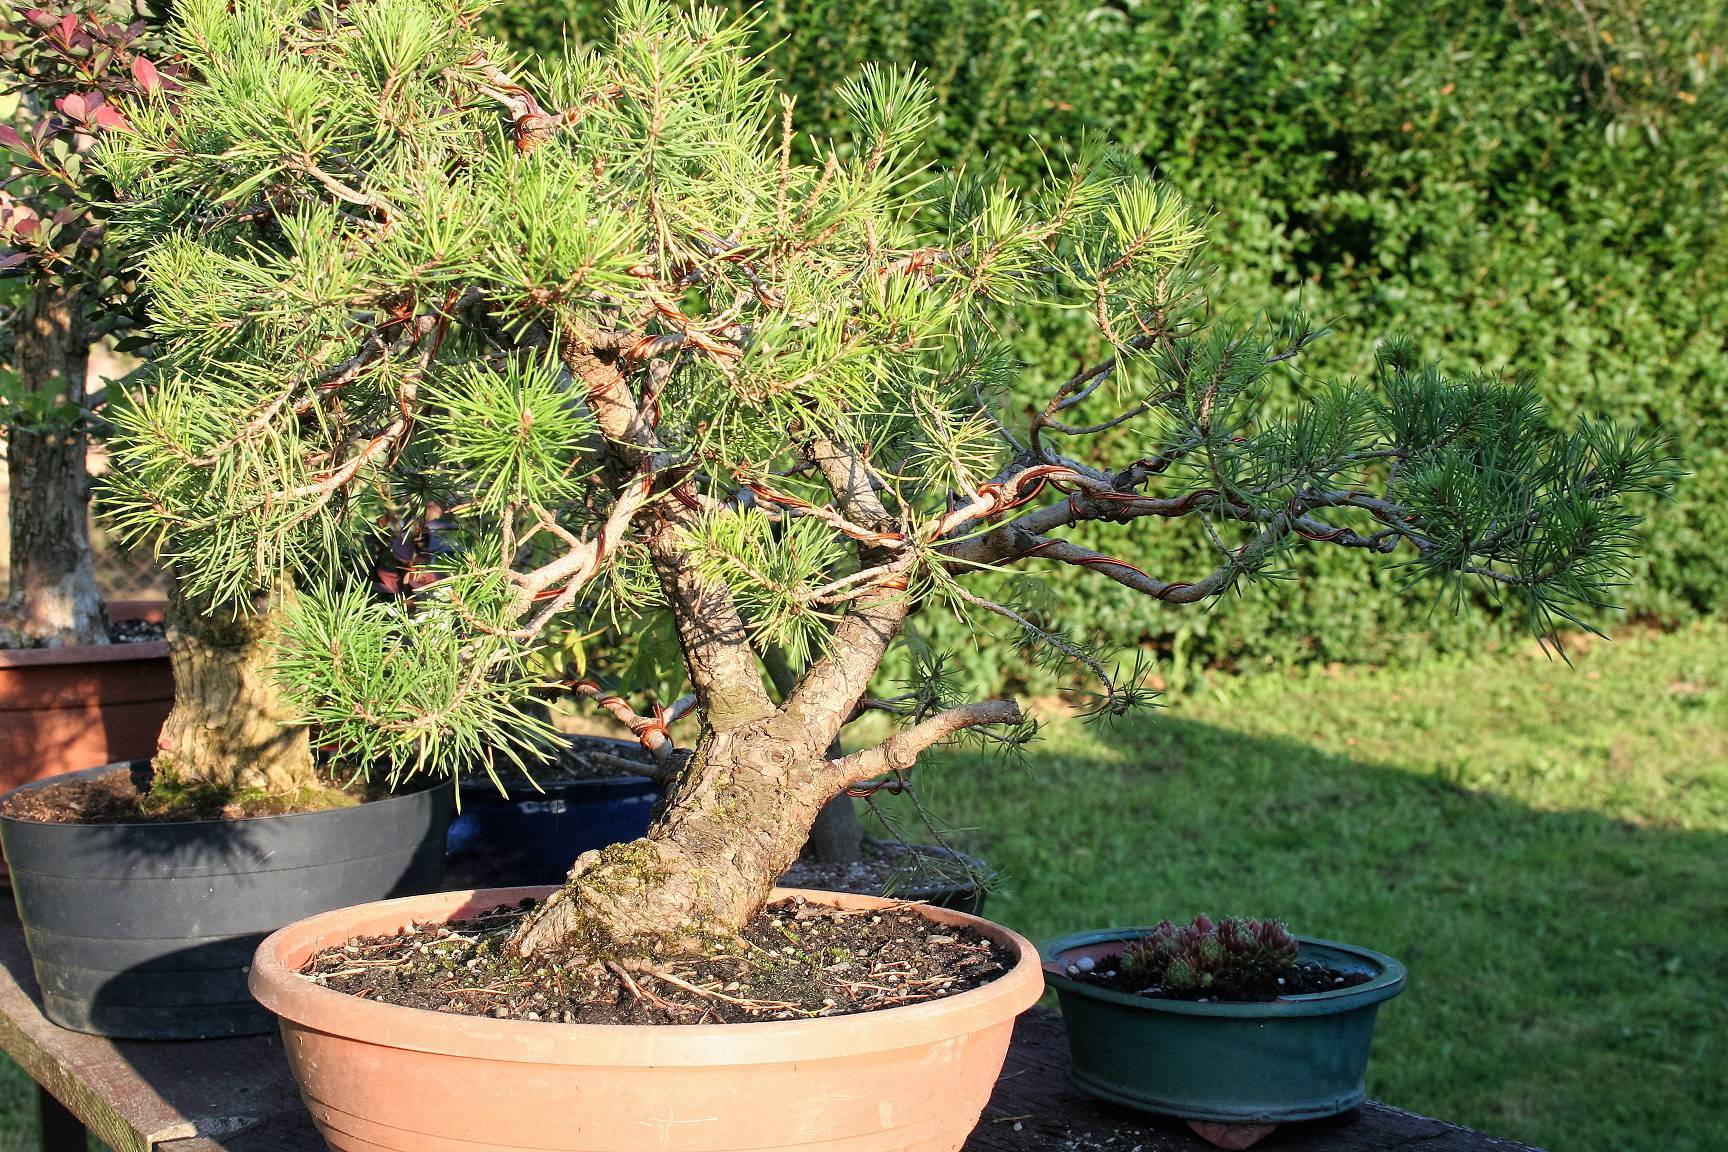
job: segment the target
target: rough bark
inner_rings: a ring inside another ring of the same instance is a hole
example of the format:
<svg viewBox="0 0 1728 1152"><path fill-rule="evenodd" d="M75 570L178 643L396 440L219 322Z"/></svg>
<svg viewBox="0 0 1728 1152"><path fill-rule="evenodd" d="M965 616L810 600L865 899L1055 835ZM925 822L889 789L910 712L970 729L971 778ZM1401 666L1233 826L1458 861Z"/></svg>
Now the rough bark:
<svg viewBox="0 0 1728 1152"><path fill-rule="evenodd" d="M90 488L86 465L88 436L81 421L52 419L37 427L12 427L6 432L10 528L10 586L4 621L0 621L0 644L56 647L108 643L107 627L93 570L88 525ZM26 297L15 339L14 364L22 385L60 405L84 405L88 363L88 336L76 295L45 286Z"/></svg>
<svg viewBox="0 0 1728 1152"><path fill-rule="evenodd" d="M154 762L155 778L193 787L283 794L319 786L306 728L286 724L294 715L269 671L270 644L279 629L271 595L260 595L255 612L240 612L229 606L213 608L172 588L169 595L168 637L176 700L159 738L159 750Z"/></svg>
<svg viewBox="0 0 1728 1152"><path fill-rule="evenodd" d="M863 828L851 797L842 792L832 797L818 813L801 854L801 859L824 864L852 864L862 860ZM788 699L796 688L796 677L783 651L770 645L763 653L763 663L781 701ZM841 744L836 740L830 745L827 755L832 761L841 755Z"/></svg>
<svg viewBox="0 0 1728 1152"><path fill-rule="evenodd" d="M723 733L761 720L774 712L774 705L763 685L759 658L747 639L747 627L726 589L708 584L699 577L679 537L678 519L668 517L656 525L648 534L648 549L660 584L674 615L684 658L706 725Z"/></svg>
<svg viewBox="0 0 1728 1152"><path fill-rule="evenodd" d="M592 960L647 961L735 935L764 904L775 881L798 858L822 809L846 786L887 771L905 770L922 751L972 726L1017 723L1021 712L1011 701L989 701L963 705L931 717L877 745L835 760L829 756L835 736L857 701L835 696L835 684L822 686L835 711L813 716L811 697L798 698L822 668L819 664L785 706L753 720L718 730L706 721L694 752L673 783L662 811L645 838L582 855L576 862L565 885L526 920L512 943L523 954L567 947ZM880 614L869 614L861 647L844 649L873 669L881 657ZM836 635L847 636L849 616ZM860 685L869 678L853 672Z"/></svg>
<svg viewBox="0 0 1728 1152"><path fill-rule="evenodd" d="M963 705L935 715L873 747L837 760L827 758L830 738L788 709L726 732L705 728L693 755L670 789L665 807L645 838L579 856L565 885L524 922L513 943L524 954L567 946L591 960L644 961L734 936L764 904L776 879L796 860L820 811L845 786L881 772L908 768L922 751L972 726L1018 723L1021 712L1013 702L997 700Z"/></svg>
<svg viewBox="0 0 1728 1152"><path fill-rule="evenodd" d="M887 580L860 598L836 626L825 653L793 687L781 667L778 708L763 684L763 657L752 646L744 620L728 591L700 579L679 529L689 510L677 499L666 502L646 539L657 579L675 619L703 730L647 837L578 857L565 884L524 921L511 943L523 955L566 947L591 960L643 962L735 935L764 904L775 881L800 855L821 812L848 786L879 770L905 767L921 750L971 724L1014 722L1019 709L1002 702L950 710L873 749L841 758L835 743L906 617L910 602L904 583ZM652 452L657 444L635 426L635 407L615 366L590 353L566 354L566 363L583 382L610 441ZM822 440L810 454L851 520L884 531L894 525L859 458Z"/></svg>
<svg viewBox="0 0 1728 1152"><path fill-rule="evenodd" d="M734 933L762 906L775 880L796 861L818 812L841 786L834 767L825 760L826 743L814 743L800 724L781 713L724 733L706 729L691 760L674 785L660 817L645 838L584 854L576 861L566 885L526 923L514 942L523 953L559 946L575 948L591 958L642 960L690 949Z"/></svg>
<svg viewBox="0 0 1728 1152"><path fill-rule="evenodd" d="M807 671L785 705L787 711L812 726L818 726L825 740L835 740L905 621L912 604L902 582L888 581L869 591L837 625L824 656ZM822 438L812 444L810 453L845 514L855 522L878 531L890 531L897 526L878 497L865 465L855 454ZM867 565L878 558L866 548L860 560Z"/></svg>

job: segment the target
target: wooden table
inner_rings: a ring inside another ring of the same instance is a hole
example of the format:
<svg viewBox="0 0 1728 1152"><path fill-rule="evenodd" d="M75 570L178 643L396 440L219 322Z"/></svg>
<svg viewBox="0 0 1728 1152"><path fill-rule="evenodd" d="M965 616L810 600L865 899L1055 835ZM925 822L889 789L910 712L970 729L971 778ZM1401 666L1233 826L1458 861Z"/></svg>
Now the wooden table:
<svg viewBox="0 0 1728 1152"><path fill-rule="evenodd" d="M0 1047L39 1083L43 1152L83 1152L85 1128L117 1152L323 1152L324 1146L301 1104L275 1035L199 1042L112 1041L59 1029L41 1016L34 979L15 912L7 899L0 913ZM1021 1018L1001 1081L965 1152L1206 1152L1207 1147L1182 1126L1093 1101L1070 1086L1066 1042L1060 1017L1039 1008ZM1256 1147L1281 1152L1531 1152L1530 1147L1371 1102L1357 1113L1334 1120L1286 1126Z"/></svg>

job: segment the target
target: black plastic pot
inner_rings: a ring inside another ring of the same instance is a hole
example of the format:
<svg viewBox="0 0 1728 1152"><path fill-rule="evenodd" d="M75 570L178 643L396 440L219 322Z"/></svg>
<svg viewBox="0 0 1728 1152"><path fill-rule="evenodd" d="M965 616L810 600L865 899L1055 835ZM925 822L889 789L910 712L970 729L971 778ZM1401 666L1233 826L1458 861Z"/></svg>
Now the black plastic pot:
<svg viewBox="0 0 1728 1152"><path fill-rule="evenodd" d="M246 991L251 955L266 934L289 923L323 911L390 897L434 892L442 886L444 836L452 805L451 789L439 787L351 807L311 813L232 820L90 825L29 822L0 814L0 838L11 866L13 888L48 1018L63 1027L108 1036L142 1039L196 1039L270 1032L276 1021ZM100 775L124 766L111 765L37 781L15 791L40 789L61 780Z"/></svg>
<svg viewBox="0 0 1728 1152"><path fill-rule="evenodd" d="M656 783L642 776L622 776L571 780L548 780L538 789L526 781L507 782L505 795L489 779L465 780L460 786L460 810L450 825L447 841L447 878L452 887L508 887L562 883L576 857L586 851L645 836L658 795Z"/></svg>
<svg viewBox="0 0 1728 1152"><path fill-rule="evenodd" d="M1378 1005L1402 992L1406 974L1403 965L1386 955L1350 945L1298 936L1301 958L1370 977L1367 982L1332 991L1290 996L1264 1003L1187 1001L1130 995L1069 978L1068 966L1084 959L1101 962L1150 929L1134 928L1078 933L1041 945L1047 985L1056 992L1069 1036L1074 1083L1085 1092L1112 1102L1189 1120L1255 1124L1317 1119L1350 1111L1365 1100L1365 1072Z"/></svg>

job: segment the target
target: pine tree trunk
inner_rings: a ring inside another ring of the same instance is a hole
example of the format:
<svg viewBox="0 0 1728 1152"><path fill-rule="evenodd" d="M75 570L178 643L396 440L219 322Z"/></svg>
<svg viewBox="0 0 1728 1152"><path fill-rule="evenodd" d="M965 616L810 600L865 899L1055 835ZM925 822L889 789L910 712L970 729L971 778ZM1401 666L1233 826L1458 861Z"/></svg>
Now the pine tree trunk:
<svg viewBox="0 0 1728 1152"><path fill-rule="evenodd" d="M853 800L843 793L837 793L818 813L801 854L802 859L823 864L850 864L862 861L863 830ZM769 645L763 658L765 668L782 702L790 696L796 685L796 677L781 648ZM827 752L830 759L837 759L841 750L837 739Z"/></svg>
<svg viewBox="0 0 1728 1152"><path fill-rule="evenodd" d="M776 880L798 857L818 812L839 790L835 774L802 726L780 715L763 722L720 734L706 731L647 838L582 854L564 887L526 922L515 943L523 953L567 944L593 959L645 959L699 946L707 939L730 937L762 906Z"/></svg>
<svg viewBox="0 0 1728 1152"><path fill-rule="evenodd" d="M162 729L154 765L156 778L188 787L206 787L234 791L256 789L276 795L318 786L306 728L286 724L294 716L270 672L270 643L279 628L270 596L260 596L256 612L242 613L231 607L212 609L171 588L168 615L168 637L175 690L175 704Z"/></svg>
<svg viewBox="0 0 1728 1152"><path fill-rule="evenodd" d="M81 424L51 420L39 428L11 428L7 433L10 533L10 586L4 621L0 623L0 643L51 647L108 644L106 623L93 571L88 525L90 487L86 466L87 434ZM15 365L21 382L33 391L52 398L56 405L84 405L89 340L76 295L44 286L27 297L16 334Z"/></svg>
<svg viewBox="0 0 1728 1152"><path fill-rule="evenodd" d="M511 943L524 956L566 947L592 961L650 962L656 957L696 950L716 939L733 939L764 904L777 879L798 859L819 813L852 779L858 765L830 763L832 745L905 617L905 600L891 591L862 600L836 629L831 650L791 692L791 680L770 656L768 670L782 691L778 708L762 686L762 663L746 641L747 626L727 592L701 579L679 533L679 513L663 518L649 534L648 551L678 627L686 667L702 704L703 728L646 838L582 854L563 886L526 918Z"/></svg>

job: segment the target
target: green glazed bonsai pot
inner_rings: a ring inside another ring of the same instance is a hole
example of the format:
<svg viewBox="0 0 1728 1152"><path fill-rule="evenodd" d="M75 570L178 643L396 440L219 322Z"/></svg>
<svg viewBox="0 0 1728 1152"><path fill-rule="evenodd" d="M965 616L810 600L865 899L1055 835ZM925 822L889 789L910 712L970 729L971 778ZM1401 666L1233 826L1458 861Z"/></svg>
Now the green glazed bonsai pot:
<svg viewBox="0 0 1728 1152"><path fill-rule="evenodd" d="M1403 964L1385 955L1348 945L1298 936L1301 957L1339 970L1367 973L1369 981L1345 988L1260 1003L1224 1003L1157 999L1125 994L1069 978L1068 967L1086 957L1096 962L1119 953L1124 943L1145 935L1149 928L1122 928L1074 934L1047 942L1040 949L1047 985L1056 992L1070 1041L1074 1083L1083 1090L1105 1100L1188 1120L1230 1123L1274 1123L1321 1118L1352 1110L1365 1100L1364 1077L1378 1004L1402 992L1406 974Z"/></svg>

